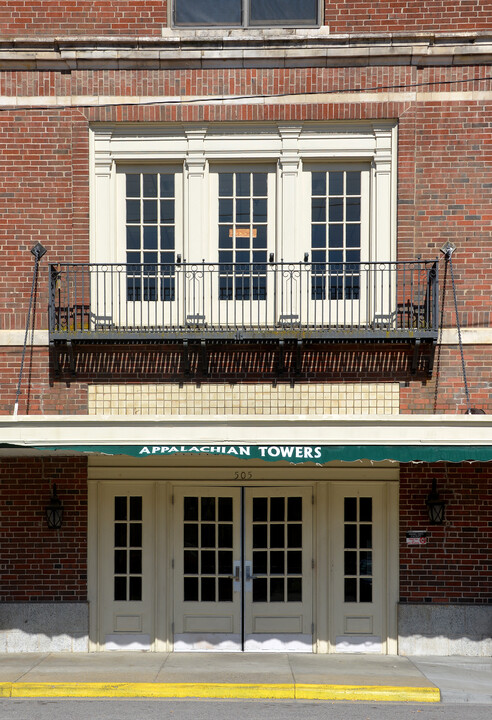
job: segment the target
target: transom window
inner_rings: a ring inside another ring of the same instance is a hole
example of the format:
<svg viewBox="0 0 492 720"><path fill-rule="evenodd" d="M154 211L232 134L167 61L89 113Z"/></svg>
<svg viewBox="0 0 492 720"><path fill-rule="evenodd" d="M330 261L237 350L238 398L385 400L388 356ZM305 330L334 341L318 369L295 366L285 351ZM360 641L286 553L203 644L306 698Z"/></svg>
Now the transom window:
<svg viewBox="0 0 492 720"><path fill-rule="evenodd" d="M179 26L199 26L203 27L224 26L273 26L313 26L319 23L319 0L174 0L174 25Z"/></svg>

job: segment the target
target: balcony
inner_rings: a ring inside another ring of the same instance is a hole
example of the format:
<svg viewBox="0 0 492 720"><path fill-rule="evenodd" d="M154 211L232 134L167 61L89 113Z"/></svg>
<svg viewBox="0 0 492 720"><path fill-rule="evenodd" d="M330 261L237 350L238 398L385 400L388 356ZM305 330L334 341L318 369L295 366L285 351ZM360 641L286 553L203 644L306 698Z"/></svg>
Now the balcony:
<svg viewBox="0 0 492 720"><path fill-rule="evenodd" d="M436 342L438 330L438 260L417 260L409 262L320 263L304 262L273 262L257 264L232 264L179 262L159 265L83 264L62 263L50 266L49 332L51 345L67 343L136 343L300 341L343 342Z"/></svg>

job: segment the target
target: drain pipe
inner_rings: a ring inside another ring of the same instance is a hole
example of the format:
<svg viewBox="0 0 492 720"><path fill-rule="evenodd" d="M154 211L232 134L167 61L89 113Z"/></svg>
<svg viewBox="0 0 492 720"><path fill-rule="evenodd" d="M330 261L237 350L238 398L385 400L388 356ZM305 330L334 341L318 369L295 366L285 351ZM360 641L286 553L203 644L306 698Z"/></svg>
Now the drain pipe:
<svg viewBox="0 0 492 720"><path fill-rule="evenodd" d="M41 243L38 243L30 250L35 259L33 275L28 312L27 316L24 342L20 368L16 395L13 413L13 416L17 416L24 364L29 330L30 320L39 270L39 261L47 251ZM33 328L33 337L34 335L34 326Z"/></svg>

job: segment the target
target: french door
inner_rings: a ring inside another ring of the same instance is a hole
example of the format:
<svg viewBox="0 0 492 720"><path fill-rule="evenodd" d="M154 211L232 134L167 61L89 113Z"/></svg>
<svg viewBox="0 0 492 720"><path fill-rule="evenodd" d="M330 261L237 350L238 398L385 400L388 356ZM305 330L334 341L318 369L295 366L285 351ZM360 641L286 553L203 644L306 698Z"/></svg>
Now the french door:
<svg viewBox="0 0 492 720"><path fill-rule="evenodd" d="M175 490L174 585L174 651L312 651L312 490L289 488L181 488Z"/></svg>

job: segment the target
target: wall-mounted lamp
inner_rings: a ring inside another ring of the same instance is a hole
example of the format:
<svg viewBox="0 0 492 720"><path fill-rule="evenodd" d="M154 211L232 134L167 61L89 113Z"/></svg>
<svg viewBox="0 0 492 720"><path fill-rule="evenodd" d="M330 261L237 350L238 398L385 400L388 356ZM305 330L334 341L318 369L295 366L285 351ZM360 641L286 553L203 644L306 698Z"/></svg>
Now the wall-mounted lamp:
<svg viewBox="0 0 492 720"><path fill-rule="evenodd" d="M433 478L431 491L427 497L426 501L430 522L432 525L442 525L444 521L444 517L446 501L441 499L437 490L437 480Z"/></svg>
<svg viewBox="0 0 492 720"><path fill-rule="evenodd" d="M52 529L60 529L62 525L63 521L64 508L60 500L57 495L56 485L54 483L51 497L49 502L45 509L46 520L49 528Z"/></svg>

